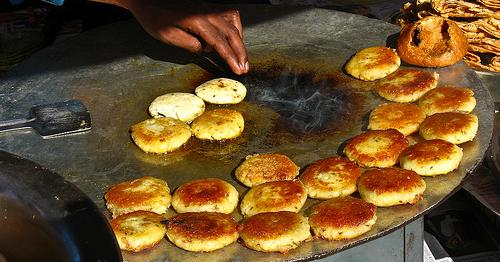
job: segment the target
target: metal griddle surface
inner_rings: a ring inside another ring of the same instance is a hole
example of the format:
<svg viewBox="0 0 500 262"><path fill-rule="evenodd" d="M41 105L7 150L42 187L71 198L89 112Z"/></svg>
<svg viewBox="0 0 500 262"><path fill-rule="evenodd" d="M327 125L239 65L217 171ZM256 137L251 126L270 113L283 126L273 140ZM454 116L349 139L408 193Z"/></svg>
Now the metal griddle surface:
<svg viewBox="0 0 500 262"><path fill-rule="evenodd" d="M245 38L254 70L250 75L239 79L247 85L250 94L241 104L227 107L242 111L246 121L245 131L240 138L222 143L205 143L192 139L185 148L168 155L153 155L144 153L132 143L128 131L131 125L148 118L147 109L151 101L159 95L173 91L192 92L198 84L216 76L191 62L191 57L152 40L135 22L123 22L93 30L55 45L35 55L8 75L3 76L0 86L0 115L6 119L19 117L33 105L75 98L84 101L92 115L93 129L89 134L46 140L31 132L0 134L0 148L33 160L55 171L77 185L106 213L103 196L109 186L122 181L149 175L165 179L172 189L195 178L218 177L232 183L243 196L247 189L233 178L233 171L246 155L254 153L280 152L287 155L303 168L318 159L337 154L346 140L366 129L366 118L371 109L384 101L372 91L373 84L352 79L343 73L342 68L347 59L361 48L389 43L400 28L393 25L359 16L329 10L259 6L242 6L240 10L246 26ZM451 67L436 70L440 75L439 84L473 88L478 103L473 113L479 115L479 131L475 140L461 145L464 150L464 157L458 170L446 175L425 179L427 186L423 200L414 205L407 205L377 209L378 221L371 231L353 240L331 242L320 240L311 241L286 254L254 252L237 243L212 253L192 253L181 250L165 239L155 248L136 254L124 252L126 261L185 261L192 258L201 261L221 261L228 260L251 261L301 260L322 257L387 234L429 211L458 189L465 178L481 160L489 143L493 128L493 104L489 93L471 69L460 63ZM324 112L323 119L307 113L318 109L309 107L318 103L313 101L297 109L296 104L313 96L296 97L301 94L300 86L288 97L286 90L279 90L269 96L263 91L287 88L277 84L294 80L304 84L304 94L314 94L308 89L320 86L322 97L333 97L339 101L327 101L326 106L331 106L334 117ZM319 201L309 199L302 211L307 215L311 206ZM289 100L295 101L293 105L286 105ZM235 218L242 219L236 210ZM167 216L175 214L171 209ZM314 120L316 125L308 126Z"/></svg>

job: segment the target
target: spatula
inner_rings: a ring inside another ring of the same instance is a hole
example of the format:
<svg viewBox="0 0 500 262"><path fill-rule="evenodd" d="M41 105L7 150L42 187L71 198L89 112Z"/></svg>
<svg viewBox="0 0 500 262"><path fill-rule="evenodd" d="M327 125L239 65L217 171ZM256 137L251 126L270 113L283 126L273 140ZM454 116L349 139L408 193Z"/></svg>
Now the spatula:
<svg viewBox="0 0 500 262"><path fill-rule="evenodd" d="M33 129L44 138L49 138L72 134L88 131L91 127L91 119L90 114L85 106L79 100L69 100L67 101L35 106L30 109L29 117L25 119L19 119L0 121L0 132L29 128Z"/></svg>

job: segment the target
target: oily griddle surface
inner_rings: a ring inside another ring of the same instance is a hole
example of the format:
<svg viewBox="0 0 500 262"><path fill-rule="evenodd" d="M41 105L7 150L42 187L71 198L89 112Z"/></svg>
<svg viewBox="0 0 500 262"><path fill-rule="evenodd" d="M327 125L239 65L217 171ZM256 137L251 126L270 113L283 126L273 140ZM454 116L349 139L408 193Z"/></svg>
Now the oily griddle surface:
<svg viewBox="0 0 500 262"><path fill-rule="evenodd" d="M399 31L398 27L364 17L322 9L278 8L267 6L243 6L240 10L246 26L245 38L253 71L244 77L235 77L248 87L248 95L242 103L225 107L240 111L245 118L245 130L239 138L223 142L203 142L193 138L181 150L165 155L146 154L136 147L131 140L128 131L130 126L149 117L147 111L150 102L157 96L171 92L193 92L196 85L220 75L205 70L202 62L195 66L196 59L152 40L135 22L123 22L96 29L55 45L35 55L12 72L4 76L0 85L0 111L5 119L17 117L32 105L74 98L83 101L91 113L93 128L89 134L45 140L28 131L0 135L0 145L3 149L33 160L62 175L81 189L106 213L103 196L108 187L122 181L149 175L165 179L172 190L184 183L197 178L214 177L222 178L235 186L242 197L248 189L234 179L233 171L248 154L277 152L287 155L303 169L315 160L340 153L346 141L366 129L368 115L371 109L384 101L373 92L374 83L356 80L346 75L342 69L344 64L356 51L367 46L384 45ZM384 235L402 226L433 208L459 188L464 179L481 160L491 138L493 118L492 98L473 72L464 63L436 70L440 75L439 84L473 88L478 104L473 113L478 114L480 127L476 140L460 145L464 150L464 158L458 170L446 175L425 179L427 187L423 200L414 205L407 205L377 209L378 220L371 231L353 240L331 242L320 240L310 241L285 254L255 252L235 243L223 249L208 253L194 253L181 250L165 239L155 248L136 254L123 252L126 261L185 261L191 259L206 261L236 260L251 261L300 260L325 256ZM317 200L309 199L302 211L306 216ZM238 221L241 217L237 209L234 214ZM175 214L171 209L167 216ZM220 106L209 105L208 109Z"/></svg>

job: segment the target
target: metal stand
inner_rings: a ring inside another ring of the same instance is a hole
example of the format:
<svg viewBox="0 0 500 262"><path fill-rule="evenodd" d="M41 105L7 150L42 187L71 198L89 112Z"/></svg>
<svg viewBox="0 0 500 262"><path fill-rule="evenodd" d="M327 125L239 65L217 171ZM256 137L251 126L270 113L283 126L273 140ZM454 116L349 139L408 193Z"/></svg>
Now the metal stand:
<svg viewBox="0 0 500 262"><path fill-rule="evenodd" d="M404 227L393 232L385 236L339 253L316 261L325 262L337 261L348 262L368 261L399 262L423 262L423 236L424 230L423 221L423 217L421 217L410 223Z"/></svg>

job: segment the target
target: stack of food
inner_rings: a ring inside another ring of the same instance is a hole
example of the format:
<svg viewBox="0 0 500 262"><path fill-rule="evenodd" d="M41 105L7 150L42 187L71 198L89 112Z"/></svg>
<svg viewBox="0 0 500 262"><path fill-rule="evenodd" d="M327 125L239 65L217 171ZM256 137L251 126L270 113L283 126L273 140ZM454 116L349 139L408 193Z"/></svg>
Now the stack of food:
<svg viewBox="0 0 500 262"><path fill-rule="evenodd" d="M466 87L440 86L438 72L400 67L401 61L422 67L445 67L460 61L468 50L465 36L455 23L438 16L430 16L402 29L396 50L383 46L368 47L359 51L346 63L345 71L354 77L366 81L374 81L377 93L388 101L375 107L369 117L368 130L348 139L342 156L330 156L311 163L303 170L289 157L278 152L261 153L249 155L234 169L234 177L248 189L240 199L230 172L226 174L227 179L207 178L194 180L179 186L172 195L166 181L151 177L144 177L114 185L105 194L106 205L112 216L111 224L121 249L137 252L155 245L166 236L176 247L195 252L208 252L223 248L241 239L240 243L253 250L264 252L287 252L312 239L335 241L356 238L370 231L377 222L377 209L395 206L416 204L425 197L426 181L435 176L453 175L452 171L458 168L464 154L460 144L473 140L478 130L478 118L472 113L476 104L473 91ZM160 153L171 151L185 142L170 146L179 139L169 140L168 136L185 135L186 142L192 131L198 139L219 140L233 138L241 133L240 124L232 126L234 115L227 109L220 109L218 114L204 112L204 103L196 95L175 93L159 97L150 105L150 112L154 119L145 121L166 121L185 128L166 131L166 138L158 135L162 128L155 123L146 125L148 133L142 136L157 139L158 146L168 140L169 150L151 151L137 139L142 123L132 126L132 138L144 151ZM196 94L207 102L215 104L240 102L244 96L237 93L244 88L228 88L225 83L234 83L228 79L211 81L196 88ZM303 210L308 197L322 200L307 212ZM177 214L165 217L170 204ZM233 214L239 210L243 219L237 222Z"/></svg>
<svg viewBox="0 0 500 262"><path fill-rule="evenodd" d="M205 111L205 102L215 105L237 104L243 100L246 95L246 87L238 81L226 78L217 78L204 83L195 89L195 94L187 93L170 93L159 96L149 105L149 112L152 118L143 121L132 126L130 130L132 139L136 145L144 151L150 153L167 153L178 149L189 141L192 135L201 140L220 141L236 138L244 131L244 119L242 114L238 111L226 108L218 108Z"/></svg>
<svg viewBox="0 0 500 262"><path fill-rule="evenodd" d="M455 21L458 26L464 33L469 44L468 51L464 59L471 67L484 69L496 72L500 72L500 2L497 0L417 0L416 3L408 3L403 6L402 15L398 22L402 24L412 23L420 19L430 16L440 16Z"/></svg>

